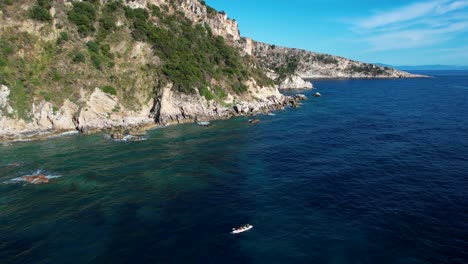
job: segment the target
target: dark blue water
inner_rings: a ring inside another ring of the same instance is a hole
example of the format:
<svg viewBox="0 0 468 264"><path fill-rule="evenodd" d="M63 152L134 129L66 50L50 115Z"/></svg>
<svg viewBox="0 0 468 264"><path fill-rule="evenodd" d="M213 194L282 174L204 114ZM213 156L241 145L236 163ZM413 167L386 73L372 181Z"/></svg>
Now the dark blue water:
<svg viewBox="0 0 468 264"><path fill-rule="evenodd" d="M0 147L0 263L296 263L467 263L468 253L468 72L431 72L437 78L401 80L338 80L316 81L315 85L324 97L312 98L313 91L305 92L311 98L300 108L277 112L275 116L262 116L259 124L250 126L244 118L215 122L210 128L191 125L176 126L150 131L147 142L115 143L100 135L63 137L40 142L26 142ZM46 185L31 185L11 180L38 171L58 177ZM230 228L247 223L255 227L250 231L236 236L229 234ZM7 165L18 162L20 166Z"/></svg>

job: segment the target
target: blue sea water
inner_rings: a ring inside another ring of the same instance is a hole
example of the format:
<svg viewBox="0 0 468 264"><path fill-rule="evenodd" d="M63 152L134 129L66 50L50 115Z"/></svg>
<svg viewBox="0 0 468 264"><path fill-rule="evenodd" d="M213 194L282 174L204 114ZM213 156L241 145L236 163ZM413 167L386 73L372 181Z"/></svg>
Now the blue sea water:
<svg viewBox="0 0 468 264"><path fill-rule="evenodd" d="M86 136L66 136L38 142L21 142L8 146L0 146L0 263L334 263L467 263L468 254L468 72L429 72L436 78L426 79L371 80L318 80L313 83L323 96L316 99L312 95L315 91L304 92L311 98L299 108L276 112L274 116L260 116L261 122L255 125L248 124L247 117L213 122L212 126L204 127L191 124L151 130L143 142L113 142L101 134ZM38 171L58 177L43 185L32 185L13 180ZM247 223L254 225L253 230L237 235L230 235L231 228Z"/></svg>

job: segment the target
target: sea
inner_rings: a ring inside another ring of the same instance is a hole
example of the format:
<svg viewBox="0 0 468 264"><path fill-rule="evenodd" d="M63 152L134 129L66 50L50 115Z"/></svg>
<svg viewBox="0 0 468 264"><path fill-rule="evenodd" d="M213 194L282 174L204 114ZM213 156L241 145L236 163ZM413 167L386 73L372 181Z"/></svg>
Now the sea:
<svg viewBox="0 0 468 264"><path fill-rule="evenodd" d="M434 77L425 79L356 80L313 80L316 90L300 91L310 98L299 107L258 116L261 122L251 125L246 117L211 122L209 126L186 124L150 130L140 142L113 141L104 133L89 135L65 135L42 141L20 142L0 145L0 263L327 263L333 264L348 263L468 263L468 71L420 72ZM42 173L51 178L49 184L33 185L22 180L21 176ZM231 235L232 229L250 223L254 228L241 234ZM314 92L320 92L323 97L313 97Z"/></svg>

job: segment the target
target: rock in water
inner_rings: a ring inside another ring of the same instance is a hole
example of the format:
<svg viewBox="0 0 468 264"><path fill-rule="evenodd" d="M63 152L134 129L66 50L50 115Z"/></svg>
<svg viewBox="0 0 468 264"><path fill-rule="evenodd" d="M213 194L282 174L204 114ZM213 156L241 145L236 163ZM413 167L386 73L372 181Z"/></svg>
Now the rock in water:
<svg viewBox="0 0 468 264"><path fill-rule="evenodd" d="M250 118L249 123L254 124L261 122L260 121L260 119L251 119Z"/></svg>
<svg viewBox="0 0 468 264"><path fill-rule="evenodd" d="M306 96L303 94L297 94L295 97L296 100L302 100L300 101L304 100L307 100L308 99L307 96Z"/></svg>
<svg viewBox="0 0 468 264"><path fill-rule="evenodd" d="M317 91L314 95L314 97L321 97L321 94L318 92Z"/></svg>
<svg viewBox="0 0 468 264"><path fill-rule="evenodd" d="M283 80L279 86L280 89L312 89L313 87L312 83L307 81L306 81L299 76L297 75L293 75L289 77L288 77L284 80Z"/></svg>
<svg viewBox="0 0 468 264"><path fill-rule="evenodd" d="M115 140L122 140L124 139L124 135L120 133L115 133L111 135L111 138Z"/></svg>
<svg viewBox="0 0 468 264"><path fill-rule="evenodd" d="M49 180L46 175L42 174L37 174L39 175L24 176L21 178L28 182L34 184L50 183L49 182Z"/></svg>

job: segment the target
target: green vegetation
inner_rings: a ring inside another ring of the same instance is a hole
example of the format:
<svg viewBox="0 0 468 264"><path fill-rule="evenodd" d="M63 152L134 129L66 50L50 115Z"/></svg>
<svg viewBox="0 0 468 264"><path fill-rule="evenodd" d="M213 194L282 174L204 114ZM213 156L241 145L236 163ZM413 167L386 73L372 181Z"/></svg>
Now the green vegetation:
<svg viewBox="0 0 468 264"><path fill-rule="evenodd" d="M275 69L275 70L278 75L277 81L279 81L283 80L287 77L290 76L296 72L298 65L298 58L294 57L289 57L286 59L286 63Z"/></svg>
<svg viewBox="0 0 468 264"><path fill-rule="evenodd" d="M149 7L150 11L151 9L151 14L154 16L159 16L161 12L161 11L159 7L153 4L152 3Z"/></svg>
<svg viewBox="0 0 468 264"><path fill-rule="evenodd" d="M95 53L99 53L100 49L100 47L98 43L94 41L90 41L86 44L87 46L90 51Z"/></svg>
<svg viewBox="0 0 468 264"><path fill-rule="evenodd" d="M52 17L49 11L51 7L51 1L49 0L38 0L36 4L31 8L29 16L32 19L45 22L48 22L52 20Z"/></svg>
<svg viewBox="0 0 468 264"><path fill-rule="evenodd" d="M85 56L82 52L78 51L74 51L72 54L72 62L75 63L84 63L86 60Z"/></svg>
<svg viewBox="0 0 468 264"><path fill-rule="evenodd" d="M317 54L316 57L317 61L326 64L338 64L338 60L332 56L327 54Z"/></svg>
<svg viewBox="0 0 468 264"><path fill-rule="evenodd" d="M83 36L87 36L92 34L95 30L94 24L96 20L96 6L89 2L74 2L72 10L68 14L68 19L75 24L78 28L78 32Z"/></svg>
<svg viewBox="0 0 468 264"><path fill-rule="evenodd" d="M7 41L4 39L0 39L0 67L3 67L7 65L8 63L8 57L13 54L14 50L13 46ZM2 79L0 79L0 83L3 83ZM0 75L0 78L2 78L2 75ZM3 72L1 71L0 71L1 74Z"/></svg>
<svg viewBox="0 0 468 264"><path fill-rule="evenodd" d="M217 97L222 100L226 98L227 96L226 92L219 86L215 86L214 88L214 92Z"/></svg>
<svg viewBox="0 0 468 264"><path fill-rule="evenodd" d="M207 11L207 13L209 16L213 16L217 14L217 11L215 9L208 5L206 5Z"/></svg>
<svg viewBox="0 0 468 264"><path fill-rule="evenodd" d="M104 92L112 95L117 95L117 93L114 87L107 85L108 86L104 86L100 89Z"/></svg>
<svg viewBox="0 0 468 264"><path fill-rule="evenodd" d="M18 117L24 119L24 120L28 120L31 118L29 113L31 106L30 96L30 92L21 80L19 80L12 84L11 89L10 98L9 96L10 102Z"/></svg>
<svg viewBox="0 0 468 264"><path fill-rule="evenodd" d="M0 10L3 10L6 6L10 6L13 5L14 1L15 0L0 0Z"/></svg>
<svg viewBox="0 0 468 264"><path fill-rule="evenodd" d="M117 12L122 6L121 2L119 1L110 1L102 8L102 12L101 17L99 20L99 29L98 33L97 38L100 41L104 41L106 37L110 35L112 33L117 29L117 22L116 18Z"/></svg>
<svg viewBox="0 0 468 264"><path fill-rule="evenodd" d="M115 55L110 52L110 47L108 44L100 45L98 42L94 41L88 41L86 44L88 48L89 54L91 58L91 60L95 68L100 70L102 69L102 65L105 64L108 68L112 68L115 64L113 60Z"/></svg>
<svg viewBox="0 0 468 264"><path fill-rule="evenodd" d="M8 38L4 37L0 37L0 83L7 85L10 89L10 94L9 99L11 105L15 111L15 116L26 120L30 119L29 111L31 107L31 90L34 84L34 80L27 82L25 77L29 75L29 70L32 65L27 65L22 61L16 60L14 56L17 50L19 44L27 43L30 40L28 35L21 33L22 34L10 35Z"/></svg>
<svg viewBox="0 0 468 264"><path fill-rule="evenodd" d="M207 100L213 100L215 97L213 93L206 87L201 87L203 88L199 88L199 91L200 95L204 96Z"/></svg>
<svg viewBox="0 0 468 264"><path fill-rule="evenodd" d="M235 93L242 93L248 89L242 84L251 77L261 83L268 84L269 80L263 73L251 74L256 67L255 63L250 58L241 56L238 50L226 44L224 38L218 36L214 36L202 25L193 26L191 22L181 14L177 13L171 15L157 14L164 27L158 27L148 20L149 16L147 10L125 8L125 14L133 23L132 37L136 40L152 43L155 52L164 62L162 73L167 79L173 82L176 89L181 92L188 93L193 93L195 89L201 89L209 85L211 79L219 80L224 79Z"/></svg>
<svg viewBox="0 0 468 264"><path fill-rule="evenodd" d="M375 67L374 65L365 63L363 64L358 66L354 65L351 66L349 70L352 73L369 73L374 76L378 75L387 74L386 70L385 72L381 67Z"/></svg>
<svg viewBox="0 0 468 264"><path fill-rule="evenodd" d="M67 32L60 32L59 37L57 40L57 44L59 44L59 45L65 42L69 41L70 37L69 39L69 36Z"/></svg>

